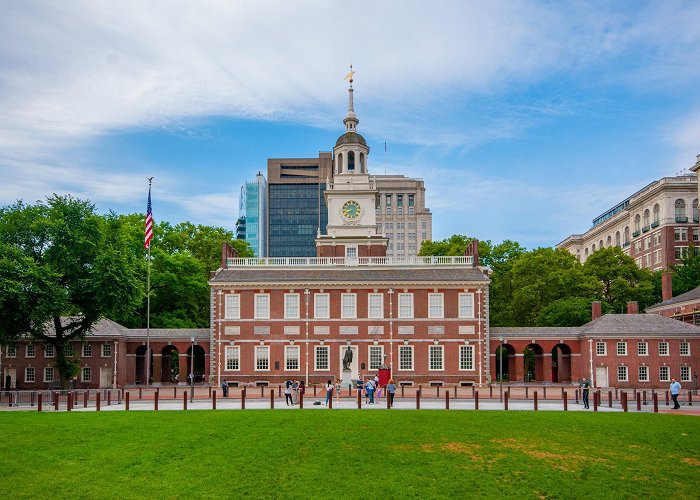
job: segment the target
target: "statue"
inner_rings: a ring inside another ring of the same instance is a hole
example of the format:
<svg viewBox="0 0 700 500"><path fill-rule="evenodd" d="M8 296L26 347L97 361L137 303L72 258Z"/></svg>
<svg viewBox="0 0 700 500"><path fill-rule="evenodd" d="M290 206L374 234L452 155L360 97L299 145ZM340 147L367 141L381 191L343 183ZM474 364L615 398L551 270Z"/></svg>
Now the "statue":
<svg viewBox="0 0 700 500"><path fill-rule="evenodd" d="M350 370L350 365L353 359L353 353L352 349L348 346L348 347L344 354L343 361L343 370Z"/></svg>

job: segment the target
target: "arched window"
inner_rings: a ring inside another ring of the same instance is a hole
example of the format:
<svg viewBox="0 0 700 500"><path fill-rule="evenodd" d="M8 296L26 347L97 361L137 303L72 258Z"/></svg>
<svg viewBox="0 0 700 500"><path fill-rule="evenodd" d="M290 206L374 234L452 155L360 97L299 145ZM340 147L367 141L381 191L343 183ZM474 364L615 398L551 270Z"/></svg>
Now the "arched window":
<svg viewBox="0 0 700 500"><path fill-rule="evenodd" d="M596 245L594 244L592 244L592 252L595 252L596 250Z"/></svg>
<svg viewBox="0 0 700 500"><path fill-rule="evenodd" d="M643 225L645 228L649 226L650 224L650 213L649 209L646 209L644 212L643 221Z"/></svg>
<svg viewBox="0 0 700 500"><path fill-rule="evenodd" d="M636 232L640 231L640 216L638 213L635 217L634 224L634 231Z"/></svg>
<svg viewBox="0 0 700 500"><path fill-rule="evenodd" d="M615 244L617 247L621 247L621 235L619 231L617 231L615 235Z"/></svg>
<svg viewBox="0 0 700 500"><path fill-rule="evenodd" d="M585 248L584 253L585 256L588 257L589 252L588 248Z"/></svg>
<svg viewBox="0 0 700 500"><path fill-rule="evenodd" d="M660 207L658 203L654 205L653 210L653 222L654 224L658 224L660 219Z"/></svg>
<svg viewBox="0 0 700 500"><path fill-rule="evenodd" d="M681 220L686 217L686 205L684 199L677 199L675 202L675 214L676 222L687 222L687 220Z"/></svg>
<svg viewBox="0 0 700 500"><path fill-rule="evenodd" d="M343 157L342 153L339 153L337 157L336 172L337 173L343 172Z"/></svg>
<svg viewBox="0 0 700 500"><path fill-rule="evenodd" d="M613 246L612 245L612 238L609 234L607 237L607 247Z"/></svg>
<svg viewBox="0 0 700 500"><path fill-rule="evenodd" d="M351 152L348 152L348 160L347 171L350 172L354 172L355 168L355 154L353 151L349 151Z"/></svg>
<svg viewBox="0 0 700 500"><path fill-rule="evenodd" d="M697 222L699 221L698 214L698 199L695 199L692 204L692 210L693 222Z"/></svg>
<svg viewBox="0 0 700 500"><path fill-rule="evenodd" d="M624 244L627 245L629 244L630 240L630 230L629 226L626 226L624 230Z"/></svg>
<svg viewBox="0 0 700 500"><path fill-rule="evenodd" d="M604 247L604 243L602 239L599 242L599 249L605 248Z"/></svg>
<svg viewBox="0 0 700 500"><path fill-rule="evenodd" d="M366 159L365 155L362 151L360 154L360 173L365 173L367 172L366 167L366 163L365 165Z"/></svg>

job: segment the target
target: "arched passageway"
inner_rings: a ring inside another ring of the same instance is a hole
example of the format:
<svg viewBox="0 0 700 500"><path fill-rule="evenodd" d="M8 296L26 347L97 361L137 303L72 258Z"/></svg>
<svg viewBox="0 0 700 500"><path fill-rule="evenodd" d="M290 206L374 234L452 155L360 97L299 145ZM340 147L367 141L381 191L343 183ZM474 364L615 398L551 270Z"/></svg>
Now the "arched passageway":
<svg viewBox="0 0 700 500"><path fill-rule="evenodd" d="M174 345L168 345L163 348L161 352L162 360L160 378L161 382L168 383L178 383L179 379L179 351Z"/></svg>
<svg viewBox="0 0 700 500"><path fill-rule="evenodd" d="M192 346L188 347L187 351L188 361L188 368L194 375L194 382L205 382L206 370L206 354L204 348L199 345L194 345L194 357L192 357Z"/></svg>
<svg viewBox="0 0 700 500"><path fill-rule="evenodd" d="M513 381L516 379L515 361L515 348L509 344L503 344L497 347L495 351L495 362L496 380Z"/></svg>
<svg viewBox="0 0 700 500"><path fill-rule="evenodd" d="M566 344L556 344L551 352L552 358L552 369L551 378L552 382L558 383L571 382L571 348Z"/></svg>
<svg viewBox="0 0 700 500"><path fill-rule="evenodd" d="M146 384L146 375L147 377L146 368L146 353L147 349L145 345L140 345L136 350L135 377L134 379L137 384ZM151 379L153 378L153 371L152 354L151 357L151 363L150 367Z"/></svg>
<svg viewBox="0 0 700 500"><path fill-rule="evenodd" d="M543 358L544 352L542 348L539 344L530 344L523 349L523 359L524 367L523 365L524 382L544 381Z"/></svg>

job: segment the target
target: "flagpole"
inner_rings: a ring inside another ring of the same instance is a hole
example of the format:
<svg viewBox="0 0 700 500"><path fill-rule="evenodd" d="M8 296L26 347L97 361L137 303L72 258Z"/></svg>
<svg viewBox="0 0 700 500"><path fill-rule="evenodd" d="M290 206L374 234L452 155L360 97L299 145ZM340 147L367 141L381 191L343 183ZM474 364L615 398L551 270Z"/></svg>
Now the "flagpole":
<svg viewBox="0 0 700 500"><path fill-rule="evenodd" d="M147 272L147 334L146 345L147 349L146 354L146 387L148 388L150 384L151 370L150 332L150 284L151 262L151 246L150 244L152 236L152 225L151 202L151 186L153 177L148 177L149 186L147 210L146 232L145 239L147 246L148 253ZM151 228L149 228L149 217L150 219ZM149 235L149 230L151 231Z"/></svg>

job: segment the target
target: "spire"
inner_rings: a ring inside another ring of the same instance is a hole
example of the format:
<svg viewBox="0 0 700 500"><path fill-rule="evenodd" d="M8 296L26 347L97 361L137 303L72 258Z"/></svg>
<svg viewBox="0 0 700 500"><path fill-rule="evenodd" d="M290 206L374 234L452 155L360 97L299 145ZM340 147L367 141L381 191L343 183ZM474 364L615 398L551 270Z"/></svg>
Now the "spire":
<svg viewBox="0 0 700 500"><path fill-rule="evenodd" d="M352 63L350 66L350 72L346 75L345 79L349 81L349 90L348 112L343 122L346 126L346 132L355 132L357 125L359 121L356 116L354 111L353 90L354 70L353 72Z"/></svg>

